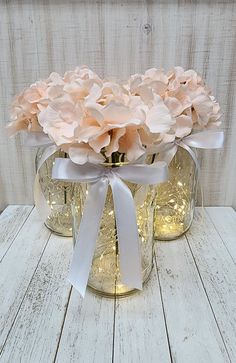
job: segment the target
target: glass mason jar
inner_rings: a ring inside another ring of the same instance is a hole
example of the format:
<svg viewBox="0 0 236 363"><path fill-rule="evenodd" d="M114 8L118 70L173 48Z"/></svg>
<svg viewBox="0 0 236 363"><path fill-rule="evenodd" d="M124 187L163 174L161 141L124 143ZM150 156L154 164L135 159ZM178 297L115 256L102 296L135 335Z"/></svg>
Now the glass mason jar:
<svg viewBox="0 0 236 363"><path fill-rule="evenodd" d="M45 221L45 225L53 232L60 235L65 236L72 236L72 219L71 206L72 198L73 184L69 182L60 181L52 179L52 170L55 158L62 158L67 157L66 153L58 150L45 161L39 170L39 182L41 186L42 191L50 207L50 213ZM36 171L45 148L46 147L40 147L37 152L36 157Z"/></svg>
<svg viewBox="0 0 236 363"><path fill-rule="evenodd" d="M154 238L160 240L172 240L177 238L187 231L192 223L194 212L196 194L197 184L197 173L195 164L190 154L186 150L179 146L178 149L174 157L169 165L169 181L159 184L156 188L157 193L156 193L154 205L155 210L154 213Z"/></svg>
<svg viewBox="0 0 236 363"><path fill-rule="evenodd" d="M98 294L104 296L109 297L120 296L120 297L128 295L137 290L126 285L121 282L119 263L119 246L118 244L112 192L109 186L102 218L94 256L88 282L88 287ZM153 265L153 202L156 189L152 186L147 186L126 182L132 193L135 202L137 222L139 235L142 266L143 284L147 281L151 273ZM72 205L74 240L75 241L80 223L85 200L89 192L89 184L77 184L74 185L74 193ZM124 163L104 164L108 167L113 166L120 166Z"/></svg>

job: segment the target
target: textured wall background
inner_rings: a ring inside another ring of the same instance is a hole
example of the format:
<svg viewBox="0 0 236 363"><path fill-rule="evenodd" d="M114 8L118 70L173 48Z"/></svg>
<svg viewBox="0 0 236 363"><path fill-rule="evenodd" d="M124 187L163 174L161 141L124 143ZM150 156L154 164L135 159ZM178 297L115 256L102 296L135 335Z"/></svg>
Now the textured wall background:
<svg viewBox="0 0 236 363"><path fill-rule="evenodd" d="M8 204L21 203L33 203L32 188L34 176L34 151L21 146L20 137L10 140L6 137L4 126L8 119L8 106L13 96L25 86L40 78L46 78L51 71L63 72L78 65L87 64L102 76L125 78L131 73L142 72L149 67L162 67L168 69L175 65L181 65L186 68L193 68L200 72L209 84L220 103L224 114L222 118L226 139L224 151L205 151L200 154L203 175L202 181L205 192L205 205L236 205L236 73L236 1L200 1L149 0L145 1L119 0L114 1L30 0L17 0L7 1L1 0L0 5L0 121L1 125L0 138L0 210Z"/></svg>

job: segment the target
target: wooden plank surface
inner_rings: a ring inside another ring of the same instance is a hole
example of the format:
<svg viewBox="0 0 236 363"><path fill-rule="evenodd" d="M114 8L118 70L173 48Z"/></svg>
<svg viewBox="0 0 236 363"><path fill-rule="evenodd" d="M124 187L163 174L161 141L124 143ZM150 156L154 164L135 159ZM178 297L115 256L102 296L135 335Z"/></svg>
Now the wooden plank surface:
<svg viewBox="0 0 236 363"><path fill-rule="evenodd" d="M235 346L236 337L236 265L215 228L207 214L202 218L201 210L196 210L194 222L186 236L190 246L194 260L205 289L208 300L213 311L232 362L236 361L236 344ZM222 212L222 218L224 219L224 212Z"/></svg>
<svg viewBox="0 0 236 363"><path fill-rule="evenodd" d="M159 283L157 278L156 265L154 266L151 277L147 284L142 292L132 295L128 298L122 299L117 299L116 305L114 339L114 362L121 363L126 362L159 362L164 363L171 362L163 312ZM130 344L127 344L125 337L130 340Z"/></svg>
<svg viewBox="0 0 236 363"><path fill-rule="evenodd" d="M71 238L63 238L53 235L50 238L43 255L37 267L26 293L20 308L20 314L18 314L11 329L6 343L3 349L0 360L2 362L18 362L20 356L20 361L26 363L53 362L56 352L67 306L68 300L70 295L71 287L67 280L68 266L70 260L72 249L72 242Z"/></svg>
<svg viewBox="0 0 236 363"><path fill-rule="evenodd" d="M178 363L189 362L195 363L204 362L225 363L230 361L213 314L209 305L208 301L192 256L185 237L171 242L163 242L156 246L157 262L159 269L159 274L168 334L170 342L170 347L173 361Z"/></svg>
<svg viewBox="0 0 236 363"><path fill-rule="evenodd" d="M235 145L236 141L236 104L235 100L236 86L236 2L232 0L191 0L158 0L154 1L138 0L66 0L35 1L31 0L1 0L0 5L1 20L0 25L0 128L0 210L12 203L33 203L32 187L34 176L34 160L35 150L22 147L19 137L9 140L4 129L9 117L8 107L14 95L36 80L47 77L53 71L64 73L78 65L87 64L103 77L125 79L131 74L142 72L151 67L161 67L167 70L176 65L181 65L186 68L194 68L201 73L221 104L223 116L222 125L226 135L224 151L202 151L200 157L202 164L202 179L206 205L236 205L236 191L235 187L236 171Z"/></svg>
<svg viewBox="0 0 236 363"><path fill-rule="evenodd" d="M210 217L211 221L218 233L226 247L229 253L233 259L236 264L236 214L233 208L225 207L220 208L216 207L209 207L205 209Z"/></svg>
<svg viewBox="0 0 236 363"><path fill-rule="evenodd" d="M37 211L34 209L17 236L12 247L0 264L0 304L1 308L0 321L0 352L2 348L21 305L31 279L42 255L44 249L48 241L50 234L49 230L43 225L39 218Z"/></svg>
<svg viewBox="0 0 236 363"><path fill-rule="evenodd" d="M156 243L156 266L147 285L142 292L126 298L113 300L99 297L87 290L84 301L67 281L68 265L71 257L72 247L72 239L54 236L43 226L34 208L23 223L18 217L19 228L14 227L18 234L11 233L14 243L8 239L11 246L0 264L0 363L20 362L25 363L96 363L141 362L212 363L224 363L236 361L235 347L236 333L236 311L235 307L236 295L235 234L235 223L236 213L230 208L207 209L207 213L202 220L201 209L197 209L193 225L186 236L174 241ZM16 208L8 208L8 220L17 219ZM30 208L22 207L17 211L21 215Z"/></svg>
<svg viewBox="0 0 236 363"><path fill-rule="evenodd" d="M9 205L0 216L0 262L11 246L15 239L15 238L22 227L33 208L32 206Z"/></svg>
<svg viewBox="0 0 236 363"><path fill-rule="evenodd" d="M101 362L106 363L112 362L113 344L114 314L114 300L100 297L87 290L83 301L78 292L73 289L68 307L59 347L56 358L56 363L77 362L86 363L92 362L97 363Z"/></svg>

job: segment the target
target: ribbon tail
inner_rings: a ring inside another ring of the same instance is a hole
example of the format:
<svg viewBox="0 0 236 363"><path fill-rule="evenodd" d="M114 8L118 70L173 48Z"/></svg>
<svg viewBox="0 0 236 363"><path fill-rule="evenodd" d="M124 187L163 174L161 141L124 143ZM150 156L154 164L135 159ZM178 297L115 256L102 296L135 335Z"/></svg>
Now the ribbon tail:
<svg viewBox="0 0 236 363"><path fill-rule="evenodd" d="M121 179L115 176L113 176L109 181L112 189L115 214L119 247L121 279L123 283L128 284L126 285L142 290L142 285L141 256L139 245L139 238L136 217L135 206L131 191Z"/></svg>
<svg viewBox="0 0 236 363"><path fill-rule="evenodd" d="M79 230L75 230L75 235L76 243L74 248L74 252L71 264L68 278L70 282L78 291L84 297L91 267L100 225L106 198L108 186L108 179L100 179L99 181L90 184L89 192L85 204L83 214L80 225Z"/></svg>
<svg viewBox="0 0 236 363"><path fill-rule="evenodd" d="M45 161L52 155L57 151L58 147L55 145L51 145L46 148L43 153L40 160L39 164L37 167L37 169L34 184L34 199L36 208L40 216L43 221L47 221L46 220L50 213L50 208L44 196L39 180L39 170Z"/></svg>

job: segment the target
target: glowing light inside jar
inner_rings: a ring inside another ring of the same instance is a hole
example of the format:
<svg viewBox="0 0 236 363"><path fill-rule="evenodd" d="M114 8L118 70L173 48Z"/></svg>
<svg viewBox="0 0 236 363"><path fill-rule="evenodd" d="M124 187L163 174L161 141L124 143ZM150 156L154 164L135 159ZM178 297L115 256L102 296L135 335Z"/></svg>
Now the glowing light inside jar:
<svg viewBox="0 0 236 363"><path fill-rule="evenodd" d="M156 239L165 240L170 240L176 238L185 232L188 228L191 222L192 210L194 204L193 199L194 196L193 192L195 183L194 174L195 166L189 155L182 150L178 151L176 155L169 165L169 178L168 182L162 183L157 187L157 195L155 201L154 231Z"/></svg>

